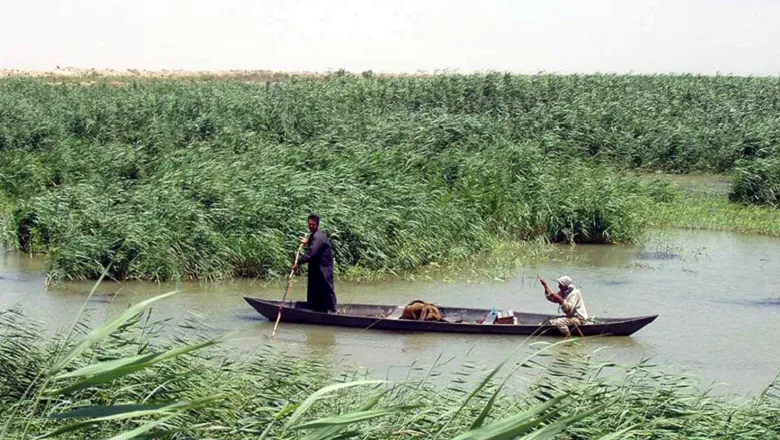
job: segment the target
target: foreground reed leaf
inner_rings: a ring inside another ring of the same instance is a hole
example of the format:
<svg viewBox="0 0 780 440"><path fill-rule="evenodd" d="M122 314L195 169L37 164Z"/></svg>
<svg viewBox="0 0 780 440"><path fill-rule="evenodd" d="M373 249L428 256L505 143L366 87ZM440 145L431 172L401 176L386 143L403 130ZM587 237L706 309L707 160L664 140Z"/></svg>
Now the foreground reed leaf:
<svg viewBox="0 0 780 440"><path fill-rule="evenodd" d="M347 426L343 425L335 425L313 430L304 440L321 440L330 438L342 431ZM388 391L385 391L374 396L364 403L357 411L367 411L373 408Z"/></svg>
<svg viewBox="0 0 780 440"><path fill-rule="evenodd" d="M302 402L285 425L285 431L295 424L314 403L321 399L327 398L330 393L343 389L360 386L376 385L384 383L388 381L380 380L360 380L327 386L315 392Z"/></svg>
<svg viewBox="0 0 780 440"><path fill-rule="evenodd" d="M599 406L599 407L580 413L567 417L552 424L548 425L521 438L520 440L545 440L552 439L565 429L577 422L589 416L602 410L606 406ZM490 439L493 440L504 439L507 437L485 437L484 440Z"/></svg>
<svg viewBox="0 0 780 440"><path fill-rule="evenodd" d="M130 420L143 417L159 415L175 415L184 411L189 410L197 409L223 398L225 396L212 396L207 398L191 401L184 401L176 402L160 406L153 405L149 406L143 405L126 405L119 408L105 407L94 407L82 408L69 413L60 414L58 418L77 418L92 417L94 418L65 426L41 436L37 437L37 439L47 438L66 433L75 431L85 427L108 421Z"/></svg>
<svg viewBox="0 0 780 440"><path fill-rule="evenodd" d="M626 434L635 429L639 425L632 425L628 427L616 432L600 437L598 440L620 440L626 438Z"/></svg>
<svg viewBox="0 0 780 440"><path fill-rule="evenodd" d="M481 391L492 379L510 358L511 356L506 358L491 371L471 392L452 415L448 423L443 426L439 433L443 432L452 420L465 408L469 401ZM501 387L498 386L499 390L495 390L497 394ZM483 411L485 417L488 412ZM478 420L480 418L484 419L481 414Z"/></svg>
<svg viewBox="0 0 780 440"><path fill-rule="evenodd" d="M323 418L313 421L294 426L290 429L296 430L318 428L336 426L344 426L389 415L407 411L422 407L419 405L406 405L402 406L387 408L381 408L363 411L356 411L349 413L336 416L332 416Z"/></svg>
<svg viewBox="0 0 780 440"><path fill-rule="evenodd" d="M473 430L470 430L453 438L453 440L491 440L512 439L529 431L554 415L556 411L552 410L556 405L567 397L567 395L562 395L551 399L543 403L533 406L527 410Z"/></svg>
<svg viewBox="0 0 780 440"><path fill-rule="evenodd" d="M149 431L160 425L164 424L173 418L176 415L171 415L158 420L152 421L145 424L137 428L118 435L111 438L107 440L129 440L134 438L141 437Z"/></svg>
<svg viewBox="0 0 780 440"><path fill-rule="evenodd" d="M170 296L177 292L173 291L146 300L130 307L121 314L112 320L93 330L79 342L60 360L47 372L50 376L59 372L83 352L93 344L108 336L119 328L151 304L155 302Z"/></svg>
<svg viewBox="0 0 780 440"><path fill-rule="evenodd" d="M540 344L536 343L530 344L533 346L543 346L537 351L532 353L527 357L521 361L517 362L513 369L507 374L502 382L496 388L492 395L470 427L470 430L478 429L484 423L501 391L507 382L518 369L534 361L534 358L546 356L549 351L561 345L573 343L574 339L565 339L551 344L549 343ZM502 363L493 371L497 371L504 364Z"/></svg>
<svg viewBox="0 0 780 440"><path fill-rule="evenodd" d="M56 420L61 419L86 418L102 418L120 414L135 413L141 411L146 412L161 409L170 408L178 402L165 402L167 403L153 404L114 405L112 406L98 406L82 407L65 413L61 413L48 416L47 418Z"/></svg>
<svg viewBox="0 0 780 440"><path fill-rule="evenodd" d="M172 349L165 352L141 355L98 363L55 377L54 380L95 375L72 385L50 392L54 395L66 394L94 385L111 381L169 359L187 354L218 343L216 338L198 344Z"/></svg>

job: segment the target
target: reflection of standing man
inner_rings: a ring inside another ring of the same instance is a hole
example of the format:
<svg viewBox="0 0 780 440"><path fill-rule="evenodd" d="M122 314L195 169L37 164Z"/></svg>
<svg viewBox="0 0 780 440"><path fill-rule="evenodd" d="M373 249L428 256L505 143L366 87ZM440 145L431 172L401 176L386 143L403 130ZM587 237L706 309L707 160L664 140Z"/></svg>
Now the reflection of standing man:
<svg viewBox="0 0 780 440"><path fill-rule="evenodd" d="M330 243L323 233L319 229L319 217L313 214L308 217L309 237L301 240L307 247L306 254L299 260L300 265L309 263L307 291L307 308L319 312L335 312L337 303L333 280L333 257ZM295 263L294 270L298 270L299 264Z"/></svg>

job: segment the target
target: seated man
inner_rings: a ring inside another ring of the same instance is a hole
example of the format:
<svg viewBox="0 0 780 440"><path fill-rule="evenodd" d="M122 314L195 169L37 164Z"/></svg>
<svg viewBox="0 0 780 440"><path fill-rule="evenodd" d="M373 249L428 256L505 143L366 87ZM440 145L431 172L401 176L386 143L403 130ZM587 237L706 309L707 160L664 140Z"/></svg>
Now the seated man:
<svg viewBox="0 0 780 440"><path fill-rule="evenodd" d="M545 323L556 326L561 333L567 337L571 337L569 326L573 326L579 330L578 326L584 325L587 321L588 317L581 291L574 285L572 279L567 276L562 276L557 280L559 291L554 293L548 285L545 280L540 277L540 281L545 290L545 297L550 301L560 305L560 309L565 315L550 319Z"/></svg>

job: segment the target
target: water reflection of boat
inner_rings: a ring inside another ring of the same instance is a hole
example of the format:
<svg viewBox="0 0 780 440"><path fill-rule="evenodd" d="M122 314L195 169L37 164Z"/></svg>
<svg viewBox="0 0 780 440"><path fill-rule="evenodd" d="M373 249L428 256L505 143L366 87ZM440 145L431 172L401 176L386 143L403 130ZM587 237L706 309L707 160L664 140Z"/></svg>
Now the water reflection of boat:
<svg viewBox="0 0 780 440"><path fill-rule="evenodd" d="M539 335L556 336L561 335L554 326L540 324L554 315L515 313L519 323L513 324L481 325L475 321L485 316L490 310L468 308L440 307L445 322L403 320L399 319L404 306L388 305L346 304L339 305L337 314L322 313L306 309L306 302L287 303L282 308L281 321L345 327L368 328L380 330L403 331L492 334ZM578 328L584 336L608 335L621 336L629 336L655 320L658 315L627 318L599 318L597 323L583 325ZM262 315L271 320L276 320L280 302L248 297L243 298ZM573 327L572 334L579 334Z"/></svg>

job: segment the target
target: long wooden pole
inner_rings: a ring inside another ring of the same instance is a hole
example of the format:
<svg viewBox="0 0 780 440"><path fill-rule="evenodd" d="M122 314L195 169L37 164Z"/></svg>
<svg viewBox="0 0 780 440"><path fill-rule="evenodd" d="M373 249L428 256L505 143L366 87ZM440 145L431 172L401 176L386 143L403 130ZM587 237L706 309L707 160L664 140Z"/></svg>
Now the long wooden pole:
<svg viewBox="0 0 780 440"><path fill-rule="evenodd" d="M579 334L580 336L584 338L584 335L579 326L575 323L573 323L575 328Z"/></svg>
<svg viewBox="0 0 780 440"><path fill-rule="evenodd" d="M277 332L277 328L280 322L283 305L290 290L292 284L292 280L294 275L294 270L295 266L298 262L299 256L302 249L305 243L301 243L298 248L296 252L294 265L289 275L287 283L286 290L282 299L280 303L277 318L273 330L272 334L272 338L275 338Z"/></svg>

